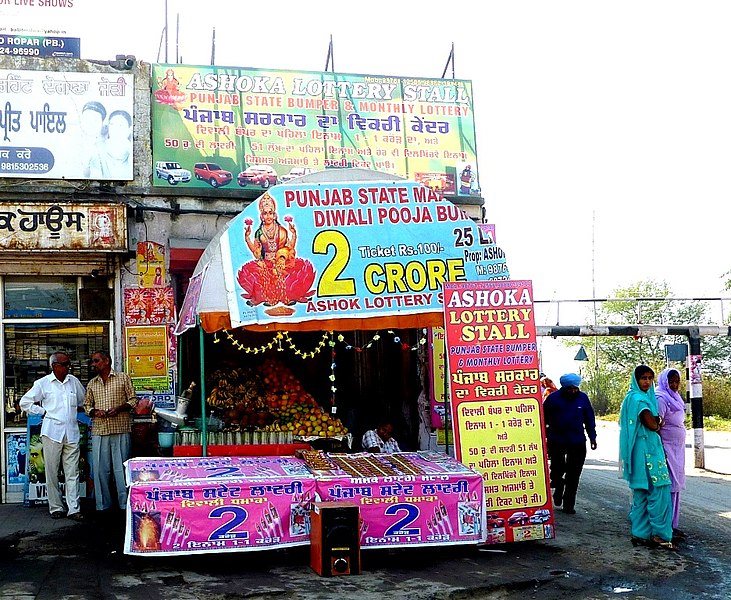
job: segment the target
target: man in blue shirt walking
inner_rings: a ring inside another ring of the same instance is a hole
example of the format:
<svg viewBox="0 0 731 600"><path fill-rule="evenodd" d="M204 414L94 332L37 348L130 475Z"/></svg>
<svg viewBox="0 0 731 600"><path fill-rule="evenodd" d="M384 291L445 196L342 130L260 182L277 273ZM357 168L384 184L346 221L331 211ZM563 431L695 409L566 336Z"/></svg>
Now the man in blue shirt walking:
<svg viewBox="0 0 731 600"><path fill-rule="evenodd" d="M575 504L578 486L586 455L586 430L593 451L597 448L596 438L595 417L592 405L587 395L579 389L582 380L578 374L570 373L563 375L560 379L561 388L548 396L543 404L547 443L550 462L550 486L554 489L553 498L556 507L563 505L563 513L575 514Z"/></svg>

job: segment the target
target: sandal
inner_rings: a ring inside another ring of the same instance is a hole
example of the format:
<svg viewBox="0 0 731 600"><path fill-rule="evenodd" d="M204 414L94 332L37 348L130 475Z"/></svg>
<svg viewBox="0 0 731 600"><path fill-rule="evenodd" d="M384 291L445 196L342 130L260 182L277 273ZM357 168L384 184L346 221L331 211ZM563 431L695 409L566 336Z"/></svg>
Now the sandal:
<svg viewBox="0 0 731 600"><path fill-rule="evenodd" d="M688 536L681 530L677 529L673 529L673 539L677 539L682 540L686 538Z"/></svg>
<svg viewBox="0 0 731 600"><path fill-rule="evenodd" d="M677 546L671 541L667 541L663 539L658 536L653 536L651 539L652 547L667 550L677 550Z"/></svg>

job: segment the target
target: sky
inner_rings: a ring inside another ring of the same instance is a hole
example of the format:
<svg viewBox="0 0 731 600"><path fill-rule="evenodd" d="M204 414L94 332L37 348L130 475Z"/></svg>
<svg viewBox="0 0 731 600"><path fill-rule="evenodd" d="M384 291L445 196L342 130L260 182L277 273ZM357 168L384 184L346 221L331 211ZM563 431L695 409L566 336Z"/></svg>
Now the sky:
<svg viewBox="0 0 731 600"><path fill-rule="evenodd" d="M731 297L724 289L724 274L731 269L731 257L726 251L731 209L731 110L730 3L726 1L584 0L533 0L444 2L397 0L347 4L323 1L252 3L235 0L168 0L168 62L210 65L212 31L216 29L216 65L324 71L331 34L336 72L440 78L454 43L454 76L472 81L480 179L489 221L496 224L496 239L506 253L512 279L532 279L536 300L559 300L610 297L615 289L649 279L668 282L676 297ZM165 49L159 49L165 13L165 0L130 0L114 3L95 0L75 0L69 32L81 38L81 58L112 59L118 54L131 54L146 62L165 62ZM561 305L560 324L571 325L588 318L569 305ZM556 324L556 306L536 310L536 325ZM564 351L554 370L572 370L574 348Z"/></svg>

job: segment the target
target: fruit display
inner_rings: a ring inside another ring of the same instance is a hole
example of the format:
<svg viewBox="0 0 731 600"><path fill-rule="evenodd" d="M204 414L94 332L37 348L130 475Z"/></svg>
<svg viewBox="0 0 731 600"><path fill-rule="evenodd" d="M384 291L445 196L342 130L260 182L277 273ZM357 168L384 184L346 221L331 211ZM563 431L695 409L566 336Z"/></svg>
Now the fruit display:
<svg viewBox="0 0 731 600"><path fill-rule="evenodd" d="M207 401L224 423L225 429L234 431L253 430L275 432L292 432L292 436L309 437L333 437L346 435L347 429L340 420L331 415L320 406L311 394L306 391L290 369L276 359L267 359L259 368L218 369L210 375L207 388L211 390Z"/></svg>

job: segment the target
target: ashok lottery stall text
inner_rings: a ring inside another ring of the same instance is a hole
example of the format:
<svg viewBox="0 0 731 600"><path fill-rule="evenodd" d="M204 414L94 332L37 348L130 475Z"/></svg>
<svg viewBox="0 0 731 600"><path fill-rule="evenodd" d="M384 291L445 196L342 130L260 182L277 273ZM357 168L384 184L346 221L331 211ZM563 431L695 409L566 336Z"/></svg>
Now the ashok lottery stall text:
<svg viewBox="0 0 731 600"><path fill-rule="evenodd" d="M350 454L329 454L319 451L302 451L301 457L210 457L204 458L132 459L126 464L130 490L128 503L125 553L136 555L175 555L205 552L228 552L310 544L310 511L314 502L346 500L358 504L360 511L360 542L363 549L400 545L421 546L478 543L484 541L486 532L485 507L480 474L449 457L435 453L400 453L392 455Z"/></svg>
<svg viewBox="0 0 731 600"><path fill-rule="evenodd" d="M450 282L444 283L444 305L451 416L454 430L456 458L482 474L487 512L488 544L554 537L553 515L550 501L536 340L531 282L509 281Z"/></svg>

